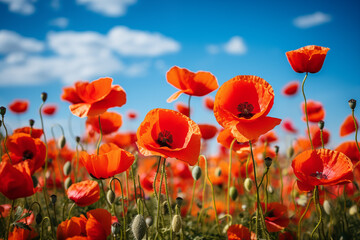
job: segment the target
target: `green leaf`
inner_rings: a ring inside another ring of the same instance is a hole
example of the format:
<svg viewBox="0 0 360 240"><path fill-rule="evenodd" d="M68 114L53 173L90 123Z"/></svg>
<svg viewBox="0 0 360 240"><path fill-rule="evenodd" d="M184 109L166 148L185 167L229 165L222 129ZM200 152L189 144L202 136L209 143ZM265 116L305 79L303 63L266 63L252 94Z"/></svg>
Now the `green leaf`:
<svg viewBox="0 0 360 240"><path fill-rule="evenodd" d="M31 231L31 228L26 224L22 222L15 222L14 225L16 227L24 229Z"/></svg>
<svg viewBox="0 0 360 240"><path fill-rule="evenodd" d="M14 216L14 222L18 221L20 219L23 212L23 208L21 206L17 206L16 209Z"/></svg>

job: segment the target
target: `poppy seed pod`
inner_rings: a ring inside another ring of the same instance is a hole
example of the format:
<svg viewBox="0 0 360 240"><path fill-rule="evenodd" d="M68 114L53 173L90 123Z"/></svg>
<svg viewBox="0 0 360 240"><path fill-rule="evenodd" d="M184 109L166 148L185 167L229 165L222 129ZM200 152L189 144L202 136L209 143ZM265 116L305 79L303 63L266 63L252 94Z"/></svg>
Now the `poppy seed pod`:
<svg viewBox="0 0 360 240"><path fill-rule="evenodd" d="M356 100L354 99L350 99L348 102L351 109L354 110L356 106Z"/></svg>
<svg viewBox="0 0 360 240"><path fill-rule="evenodd" d="M173 232L177 233L178 232L181 230L182 223L181 216L179 215L174 215L173 219L172 220L172 224L171 224Z"/></svg>
<svg viewBox="0 0 360 240"><path fill-rule="evenodd" d="M76 136L76 139L75 139L77 143L80 143L81 139L79 136Z"/></svg>
<svg viewBox="0 0 360 240"><path fill-rule="evenodd" d="M328 200L325 200L323 203L323 207L326 214L329 215L331 214L331 206Z"/></svg>
<svg viewBox="0 0 360 240"><path fill-rule="evenodd" d="M71 168L71 163L72 162L68 161L64 164L63 168L63 172L65 176L68 176L70 174L72 167Z"/></svg>
<svg viewBox="0 0 360 240"><path fill-rule="evenodd" d="M199 166L195 166L192 170L192 175L195 181L198 181L196 180L200 179L201 175L202 172L200 167Z"/></svg>
<svg viewBox="0 0 360 240"><path fill-rule="evenodd" d="M46 102L47 98L47 96L48 96L46 92L44 92L41 94L41 98L43 102Z"/></svg>
<svg viewBox="0 0 360 240"><path fill-rule="evenodd" d="M268 169L272 164L272 159L270 157L266 157L264 161L265 161L265 164Z"/></svg>
<svg viewBox="0 0 360 240"><path fill-rule="evenodd" d="M250 178L246 178L244 182L244 187L247 192L251 192L250 191L252 187L253 182Z"/></svg>
<svg viewBox="0 0 360 240"><path fill-rule="evenodd" d="M114 235L120 234L121 228L121 226L119 222L114 222L113 224L112 222L111 229L111 233Z"/></svg>
<svg viewBox="0 0 360 240"><path fill-rule="evenodd" d="M41 213L39 213L37 214L35 220L37 225L38 224L39 225L42 221L43 219Z"/></svg>
<svg viewBox="0 0 360 240"><path fill-rule="evenodd" d="M53 194L50 196L51 202L54 206L57 200L57 196L54 194Z"/></svg>
<svg viewBox="0 0 360 240"><path fill-rule="evenodd" d="M60 149L64 148L64 147L66 143L66 139L64 135L63 135L58 139L58 143L56 144L58 144L58 148Z"/></svg>
<svg viewBox="0 0 360 240"><path fill-rule="evenodd" d="M146 223L143 216L138 214L134 219L132 223L131 228L133 234L136 240L141 240L144 236L146 232Z"/></svg>
<svg viewBox="0 0 360 240"><path fill-rule="evenodd" d="M114 191L113 192L110 188L110 190L108 190L107 194L106 198L107 196L107 201L111 204L113 204L115 200L115 196L116 198Z"/></svg>
<svg viewBox="0 0 360 240"><path fill-rule="evenodd" d="M318 122L318 126L320 130L323 130L325 124L324 121L321 120Z"/></svg>
<svg viewBox="0 0 360 240"><path fill-rule="evenodd" d="M238 193L237 189L233 186L231 188L230 186L229 194L232 200L235 201L238 195Z"/></svg>
<svg viewBox="0 0 360 240"><path fill-rule="evenodd" d="M30 127L33 127L35 123L35 120L34 119L30 119L29 122Z"/></svg>
<svg viewBox="0 0 360 240"><path fill-rule="evenodd" d="M0 108L0 113L3 117L6 113L6 107L2 106Z"/></svg>
<svg viewBox="0 0 360 240"><path fill-rule="evenodd" d="M183 198L182 197L178 197L177 196L176 201L177 206L181 207L183 202Z"/></svg>

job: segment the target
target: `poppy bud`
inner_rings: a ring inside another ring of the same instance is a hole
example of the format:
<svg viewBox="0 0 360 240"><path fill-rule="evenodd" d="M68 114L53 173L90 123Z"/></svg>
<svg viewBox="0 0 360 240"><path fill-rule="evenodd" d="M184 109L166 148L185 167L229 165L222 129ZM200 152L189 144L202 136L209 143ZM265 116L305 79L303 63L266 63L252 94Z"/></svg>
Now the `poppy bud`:
<svg viewBox="0 0 360 240"><path fill-rule="evenodd" d="M72 185L72 181L70 177L69 177L65 180L64 185L64 186L66 190Z"/></svg>
<svg viewBox="0 0 360 240"><path fill-rule="evenodd" d="M76 136L76 139L75 139L77 143L80 143L80 139L81 140L79 136Z"/></svg>
<svg viewBox="0 0 360 240"><path fill-rule="evenodd" d="M272 159L270 157L266 157L264 161L265 161L265 164L268 169L272 164Z"/></svg>
<svg viewBox="0 0 360 240"><path fill-rule="evenodd" d="M279 146L276 145L274 148L275 148L275 153L278 154L279 152Z"/></svg>
<svg viewBox="0 0 360 240"><path fill-rule="evenodd" d="M33 127L35 123L35 120L34 119L30 119L29 122L30 127Z"/></svg>
<svg viewBox="0 0 360 240"><path fill-rule="evenodd" d="M171 227L172 225L172 231L176 233L179 232L182 226L182 222L181 217L180 215L174 215L174 218L173 216Z"/></svg>
<svg viewBox="0 0 360 240"><path fill-rule="evenodd" d="M153 222L153 221L152 217L148 216L145 220L146 223L148 227L152 226Z"/></svg>
<svg viewBox="0 0 360 240"><path fill-rule="evenodd" d="M163 202L162 204L162 208L161 208L163 215L168 215L169 214L169 210L167 202Z"/></svg>
<svg viewBox="0 0 360 240"><path fill-rule="evenodd" d="M2 125L2 121L0 119L0 128Z"/></svg>
<svg viewBox="0 0 360 240"><path fill-rule="evenodd" d="M53 194L50 196L51 202L54 206L57 200L57 196L54 194Z"/></svg>
<svg viewBox="0 0 360 240"><path fill-rule="evenodd" d="M351 216L356 214L358 212L357 205L354 205L350 207L349 210L349 215L351 215Z"/></svg>
<svg viewBox="0 0 360 240"><path fill-rule="evenodd" d="M33 174L32 179L33 183L33 187L36 188L38 184L38 180L37 179Z"/></svg>
<svg viewBox="0 0 360 240"><path fill-rule="evenodd" d="M217 167L215 170L215 175L218 177L220 177L222 172L220 167Z"/></svg>
<svg viewBox="0 0 360 240"><path fill-rule="evenodd" d="M107 201L111 204L113 204L115 200L115 196L116 198L114 191L113 192L110 188L107 193L107 194L106 198L107 196Z"/></svg>
<svg viewBox="0 0 360 240"><path fill-rule="evenodd" d="M354 99L350 99L348 102L351 109L354 110L356 106L356 100Z"/></svg>
<svg viewBox="0 0 360 240"><path fill-rule="evenodd" d="M251 192L250 191L252 187L253 182L252 181L250 178L246 178L244 182L244 187L247 192Z"/></svg>
<svg viewBox="0 0 360 240"><path fill-rule="evenodd" d="M320 120L318 123L318 126L320 130L323 130L325 122L324 124L324 121Z"/></svg>
<svg viewBox="0 0 360 240"><path fill-rule="evenodd" d="M328 200L325 200L323 203L323 207L326 214L329 215L330 215L331 211L331 206Z"/></svg>
<svg viewBox="0 0 360 240"><path fill-rule="evenodd" d="M112 223L111 227L111 231L113 235L115 235L120 234L121 226L119 222L115 222L113 223Z"/></svg>
<svg viewBox="0 0 360 240"><path fill-rule="evenodd" d="M65 176L68 176L70 174L71 170L71 163L72 162L68 161L64 164L63 168L63 172Z"/></svg>
<svg viewBox="0 0 360 240"><path fill-rule="evenodd" d="M267 190L271 195L274 191L274 190L272 186L270 184L267 188Z"/></svg>
<svg viewBox="0 0 360 240"><path fill-rule="evenodd" d="M132 232L136 240L141 240L144 236L146 232L146 223L143 216L138 214L134 219L131 226Z"/></svg>
<svg viewBox="0 0 360 240"><path fill-rule="evenodd" d="M42 217L41 213L39 213L37 214L35 220L37 225L38 224L39 225L42 221L43 218Z"/></svg>
<svg viewBox="0 0 360 240"><path fill-rule="evenodd" d="M176 199L176 203L180 208L183 202L183 198L181 197L177 197Z"/></svg>
<svg viewBox="0 0 360 240"><path fill-rule="evenodd" d="M42 92L41 97L42 101L45 102L46 102L47 98L47 93L46 92Z"/></svg>
<svg viewBox="0 0 360 240"><path fill-rule="evenodd" d="M58 143L56 144L58 144L58 148L61 149L65 146L66 142L66 139L64 135L63 135L58 139Z"/></svg>
<svg viewBox="0 0 360 240"><path fill-rule="evenodd" d="M197 181L201 176L201 168L199 166L195 166L192 170L192 175L195 181Z"/></svg>
<svg viewBox="0 0 360 240"><path fill-rule="evenodd" d="M0 113L3 117L4 116L6 112L6 108L3 106L1 106L0 109Z"/></svg>
<svg viewBox="0 0 360 240"><path fill-rule="evenodd" d="M293 154L294 156L294 149L292 146L288 148L287 151L287 158L290 158L288 159L292 158Z"/></svg>
<svg viewBox="0 0 360 240"><path fill-rule="evenodd" d="M230 223L229 223L225 225L223 229L223 234L226 234L230 226Z"/></svg>
<svg viewBox="0 0 360 240"><path fill-rule="evenodd" d="M237 189L233 186L231 188L230 186L229 194L232 200L235 201L238 195L238 193Z"/></svg>

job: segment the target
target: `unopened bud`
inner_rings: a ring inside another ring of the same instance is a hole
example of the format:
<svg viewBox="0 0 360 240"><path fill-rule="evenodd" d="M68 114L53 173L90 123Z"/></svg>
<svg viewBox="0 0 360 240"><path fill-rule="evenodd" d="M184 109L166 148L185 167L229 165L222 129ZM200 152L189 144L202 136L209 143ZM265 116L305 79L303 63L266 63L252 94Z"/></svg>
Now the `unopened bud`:
<svg viewBox="0 0 360 240"><path fill-rule="evenodd" d="M65 163L63 167L63 172L65 176L68 176L70 174L72 167L71 168L71 163L72 162L69 161L65 162Z"/></svg>
<svg viewBox="0 0 360 240"><path fill-rule="evenodd" d="M268 169L272 164L272 159L270 157L266 157L264 161L265 161L265 164Z"/></svg>
<svg viewBox="0 0 360 240"><path fill-rule="evenodd" d="M114 222L113 224L112 222L111 228L111 232L113 235L117 235L120 234L121 226L119 222Z"/></svg>
<svg viewBox="0 0 360 240"><path fill-rule="evenodd" d="M77 137L75 139L77 143L80 143L80 139L81 140L79 136L75 136Z"/></svg>
<svg viewBox="0 0 360 240"><path fill-rule="evenodd" d="M72 181L70 177L69 177L65 180L64 184L64 188L67 190L72 184Z"/></svg>
<svg viewBox="0 0 360 240"><path fill-rule="evenodd" d="M320 130L323 130L325 124L324 121L321 120L318 122L318 126Z"/></svg>
<svg viewBox="0 0 360 240"><path fill-rule="evenodd" d="M181 197L177 197L176 199L176 203L180 208L183 202L183 198Z"/></svg>
<svg viewBox="0 0 360 240"><path fill-rule="evenodd" d="M0 113L3 117L6 113L6 107L2 106L0 108Z"/></svg>
<svg viewBox="0 0 360 240"><path fill-rule="evenodd" d="M43 219L41 213L38 213L35 218L36 224L40 225L39 224L43 221L41 220Z"/></svg>
<svg viewBox="0 0 360 240"><path fill-rule="evenodd" d="M55 205L57 200L57 196L54 194L53 194L50 196L51 202L54 206Z"/></svg>
<svg viewBox="0 0 360 240"><path fill-rule="evenodd" d="M192 175L195 181L198 181L196 180L200 179L201 175L202 172L200 167L199 166L195 166L192 170Z"/></svg>
<svg viewBox="0 0 360 240"><path fill-rule="evenodd" d="M169 208L167 202L163 202L161 206L162 206L161 210L162 210L163 215L168 215L169 213Z"/></svg>
<svg viewBox="0 0 360 240"><path fill-rule="evenodd" d="M153 221L152 217L148 216L149 217L146 217L145 221L148 227L152 226L153 222Z"/></svg>
<svg viewBox="0 0 360 240"><path fill-rule="evenodd" d="M276 145L274 148L275 148L275 153L278 154L279 152L279 146Z"/></svg>
<svg viewBox="0 0 360 240"><path fill-rule="evenodd" d="M351 109L354 110L356 106L356 100L354 99L350 99L348 102Z"/></svg>
<svg viewBox="0 0 360 240"><path fill-rule="evenodd" d="M349 215L351 215L351 216L356 214L358 212L357 205L354 205L350 207L349 210Z"/></svg>
<svg viewBox="0 0 360 240"><path fill-rule="evenodd" d="M136 240L140 240L145 236L146 230L147 228L146 223L143 216L138 214L134 219L132 223L131 228L133 234Z"/></svg>
<svg viewBox="0 0 360 240"><path fill-rule="evenodd" d="M327 200L326 199L323 203L323 207L326 214L329 215L331 214L331 206L329 201Z"/></svg>
<svg viewBox="0 0 360 240"><path fill-rule="evenodd" d="M250 178L246 178L244 182L244 187L247 192L250 192L252 187L253 182Z"/></svg>
<svg viewBox="0 0 360 240"><path fill-rule="evenodd" d="M287 154L287 158L289 159L292 158L293 154L294 156L294 149L292 146L288 148L286 154Z"/></svg>
<svg viewBox="0 0 360 240"><path fill-rule="evenodd" d="M217 167L215 170L215 175L218 177L220 177L222 172L220 167Z"/></svg>
<svg viewBox="0 0 360 240"><path fill-rule="evenodd" d="M106 198L107 196L107 201L111 204L113 204L115 200L115 196L116 198L114 191L113 192L110 188L107 193L107 194Z"/></svg>
<svg viewBox="0 0 360 240"><path fill-rule="evenodd" d="M274 191L273 187L270 185L268 185L267 189L268 193L272 194Z"/></svg>
<svg viewBox="0 0 360 240"><path fill-rule="evenodd" d="M173 232L177 233L178 232L181 230L182 224L181 216L179 215L174 215L173 219L172 220L172 224L171 224Z"/></svg>
<svg viewBox="0 0 360 240"><path fill-rule="evenodd" d="M46 102L47 98L47 93L46 92L42 92L41 94L41 98L43 102Z"/></svg>
<svg viewBox="0 0 360 240"><path fill-rule="evenodd" d="M30 119L29 122L30 127L33 127L35 123L35 120L34 119Z"/></svg>
<svg viewBox="0 0 360 240"><path fill-rule="evenodd" d="M229 194L232 200L235 201L238 195L238 193L237 189L233 186L231 188L230 186Z"/></svg>
<svg viewBox="0 0 360 240"><path fill-rule="evenodd" d="M58 148L60 149L64 148L64 147L66 143L66 139L64 135L62 135L58 140L57 145L58 143Z"/></svg>

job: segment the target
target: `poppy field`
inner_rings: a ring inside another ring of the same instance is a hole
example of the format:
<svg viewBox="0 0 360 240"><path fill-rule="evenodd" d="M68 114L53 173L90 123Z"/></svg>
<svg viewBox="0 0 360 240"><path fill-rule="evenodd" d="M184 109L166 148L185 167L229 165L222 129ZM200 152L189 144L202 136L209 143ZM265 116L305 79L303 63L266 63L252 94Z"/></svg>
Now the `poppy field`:
<svg viewBox="0 0 360 240"><path fill-rule="evenodd" d="M360 239L359 185L360 173L360 148L357 140L358 130L356 96L349 96L347 117L338 129L325 129L325 111L322 103L307 99L306 90L311 84L311 77L326 67L326 57L330 48L311 45L283 53L291 68L303 78L302 84L296 81L287 83L281 91L287 96L302 94L302 123L306 128L306 137L299 137L297 128L291 120L277 118L271 111L276 97L271 83L259 76L251 75L234 76L219 86L216 76L207 71L193 72L175 65L167 71L164 81L173 86L175 93L168 93L167 103L177 102L180 95L188 95L188 104L178 102L175 110L156 108L149 111L133 133L120 131L125 117L119 113L127 101L127 95L134 94L114 83L113 78L105 77L89 81L78 81L72 85L64 87L60 98L69 104L69 111L77 118L86 119L85 133L81 136L74 136L70 139L65 138L65 128L59 124L55 126L62 134L58 136L45 130L43 115L53 115L57 110L55 105L47 104L47 92L39 93L42 103L34 114L40 116L41 128L34 128L35 121L30 119L28 125L9 130L7 117L8 113L21 114L27 111L28 101L14 100L9 106L1 106L0 221L0 239L137 239L203 240L212 239L323 239ZM205 107L214 114L217 125L196 123L191 117L193 110L191 100L202 96ZM340 136L353 136L353 140L343 142L335 148L327 148L331 131L340 131ZM281 140L273 128L280 125L284 131L295 138L287 149L281 149ZM127 122L139 117L136 111L126 113ZM216 155L209 151L211 139L216 139ZM208 96L211 92L216 92L215 98Z"/></svg>

